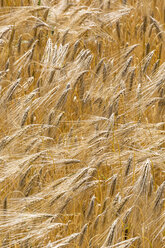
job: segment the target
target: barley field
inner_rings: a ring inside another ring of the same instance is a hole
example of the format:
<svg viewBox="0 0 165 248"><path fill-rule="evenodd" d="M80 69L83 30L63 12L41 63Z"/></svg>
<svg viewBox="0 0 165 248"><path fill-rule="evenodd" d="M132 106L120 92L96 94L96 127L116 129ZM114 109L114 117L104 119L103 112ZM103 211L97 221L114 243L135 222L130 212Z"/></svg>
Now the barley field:
<svg viewBox="0 0 165 248"><path fill-rule="evenodd" d="M0 0L0 248L62 248L165 248L165 0Z"/></svg>

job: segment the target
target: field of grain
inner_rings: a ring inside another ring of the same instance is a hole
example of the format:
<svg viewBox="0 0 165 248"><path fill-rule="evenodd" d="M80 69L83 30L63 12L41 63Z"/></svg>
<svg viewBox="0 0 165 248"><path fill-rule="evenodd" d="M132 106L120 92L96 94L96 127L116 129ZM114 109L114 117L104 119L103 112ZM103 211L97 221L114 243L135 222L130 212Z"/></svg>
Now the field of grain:
<svg viewBox="0 0 165 248"><path fill-rule="evenodd" d="M0 248L59 248L63 247L70 248L165 248L165 0L0 0L0 194Z"/></svg>

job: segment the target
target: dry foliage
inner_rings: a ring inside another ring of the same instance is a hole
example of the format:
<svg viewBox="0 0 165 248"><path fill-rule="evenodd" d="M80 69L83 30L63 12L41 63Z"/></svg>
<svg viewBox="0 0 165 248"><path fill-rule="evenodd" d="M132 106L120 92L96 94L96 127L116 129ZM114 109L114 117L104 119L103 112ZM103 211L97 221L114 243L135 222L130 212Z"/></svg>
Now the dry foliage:
<svg viewBox="0 0 165 248"><path fill-rule="evenodd" d="M36 247L55 248L60 247L125 248L161 248L165 247L165 89L165 2L161 0L14 0L1 0L0 17L0 207L0 246L4 248L21 248Z"/></svg>

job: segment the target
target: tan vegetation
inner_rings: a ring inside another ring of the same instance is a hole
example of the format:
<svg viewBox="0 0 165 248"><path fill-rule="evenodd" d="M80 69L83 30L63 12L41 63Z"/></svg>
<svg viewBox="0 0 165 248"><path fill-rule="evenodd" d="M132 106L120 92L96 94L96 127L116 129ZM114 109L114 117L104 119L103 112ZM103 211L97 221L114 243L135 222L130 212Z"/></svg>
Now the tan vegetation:
<svg viewBox="0 0 165 248"><path fill-rule="evenodd" d="M0 17L0 207L0 247L24 248L33 247L57 248L61 247L124 248L165 248L165 34L165 2L161 0L16 0L1 0Z"/></svg>

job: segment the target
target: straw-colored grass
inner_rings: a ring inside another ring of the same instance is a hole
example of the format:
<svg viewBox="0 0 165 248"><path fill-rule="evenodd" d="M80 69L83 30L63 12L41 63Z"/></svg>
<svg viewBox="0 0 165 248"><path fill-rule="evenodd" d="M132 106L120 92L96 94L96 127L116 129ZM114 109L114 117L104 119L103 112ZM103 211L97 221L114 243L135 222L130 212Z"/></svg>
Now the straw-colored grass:
<svg viewBox="0 0 165 248"><path fill-rule="evenodd" d="M102 247L133 248L165 248L165 53L165 2L160 0L37 0L0 0L0 149L0 248L19 248L42 247L46 248L69 247L98 248Z"/></svg>

